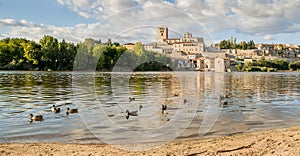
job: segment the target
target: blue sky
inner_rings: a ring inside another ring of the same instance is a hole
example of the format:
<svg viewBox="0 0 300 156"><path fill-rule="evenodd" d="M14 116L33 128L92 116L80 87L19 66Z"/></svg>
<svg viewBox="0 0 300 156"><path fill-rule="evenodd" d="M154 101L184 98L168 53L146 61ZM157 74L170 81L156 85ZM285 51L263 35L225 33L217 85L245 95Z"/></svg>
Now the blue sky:
<svg viewBox="0 0 300 156"><path fill-rule="evenodd" d="M23 1L17 0L12 0L6 1L2 0L1 2L0 0L0 8L1 12L0 17L2 19L8 19L6 18L14 19L18 21L22 20L23 19L39 24L44 23L53 25L58 26L72 26L78 23L84 23L90 21L75 12L59 4L57 1L53 0L27 0Z"/></svg>
<svg viewBox="0 0 300 156"><path fill-rule="evenodd" d="M44 35L51 35L61 40L62 38L72 42L80 42L85 38L90 37L104 41L109 38L121 43L142 41L143 43L147 43L156 41L156 27L160 25L168 26L170 30L170 37L180 37L184 32L190 32L195 36L204 37L206 43L216 43L223 39L227 39L232 36L237 37L238 41L248 41L252 38L255 43L283 43L300 44L300 16L298 16L298 12L300 5L300 0L289 1L285 0L249 0L245 1L239 0L189 0L185 1L181 0L77 0L28 0L24 1L16 0L10 0L8 1L0 0L0 38L11 37L24 37L37 41Z"/></svg>

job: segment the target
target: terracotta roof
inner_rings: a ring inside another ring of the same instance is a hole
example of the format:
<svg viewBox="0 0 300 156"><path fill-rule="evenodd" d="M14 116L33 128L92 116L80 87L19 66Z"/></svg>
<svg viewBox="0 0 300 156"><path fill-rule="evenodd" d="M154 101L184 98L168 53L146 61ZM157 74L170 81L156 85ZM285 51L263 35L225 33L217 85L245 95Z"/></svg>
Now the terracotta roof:
<svg viewBox="0 0 300 156"><path fill-rule="evenodd" d="M133 43L124 43L126 44L122 44L125 45L136 45Z"/></svg>

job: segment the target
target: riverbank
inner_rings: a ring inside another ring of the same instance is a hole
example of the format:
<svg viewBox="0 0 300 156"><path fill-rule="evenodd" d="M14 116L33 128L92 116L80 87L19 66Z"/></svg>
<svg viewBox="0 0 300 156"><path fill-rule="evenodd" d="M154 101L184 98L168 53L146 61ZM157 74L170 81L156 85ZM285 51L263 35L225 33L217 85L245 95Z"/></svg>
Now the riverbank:
<svg viewBox="0 0 300 156"><path fill-rule="evenodd" d="M52 143L8 143L0 144L0 155L73 155L144 155L290 155L299 155L300 151L300 126L293 127L248 133L230 136L205 139L179 140L171 142L157 149L142 152L122 150L110 145L102 144L74 144Z"/></svg>

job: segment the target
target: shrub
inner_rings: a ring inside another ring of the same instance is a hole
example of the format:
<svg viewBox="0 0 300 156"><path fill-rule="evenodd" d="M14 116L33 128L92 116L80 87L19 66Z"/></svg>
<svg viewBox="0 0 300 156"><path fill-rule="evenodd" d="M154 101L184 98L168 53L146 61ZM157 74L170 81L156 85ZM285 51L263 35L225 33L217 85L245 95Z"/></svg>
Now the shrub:
<svg viewBox="0 0 300 156"><path fill-rule="evenodd" d="M277 70L274 68L269 68L268 67L267 72L275 72Z"/></svg>

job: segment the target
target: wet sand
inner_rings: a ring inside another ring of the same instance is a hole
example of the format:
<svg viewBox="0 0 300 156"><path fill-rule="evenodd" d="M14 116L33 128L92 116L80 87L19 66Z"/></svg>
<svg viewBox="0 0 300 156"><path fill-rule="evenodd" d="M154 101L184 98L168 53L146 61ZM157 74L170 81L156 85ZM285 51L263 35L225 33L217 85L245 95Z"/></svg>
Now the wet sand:
<svg viewBox="0 0 300 156"><path fill-rule="evenodd" d="M29 155L27 156L36 155L81 155L85 156L92 155L181 155L253 155L293 155L297 156L300 155L300 125L295 127L293 127L271 130L254 132L250 133L239 134L231 136L211 138L207 139L197 139L179 140L168 143L159 148L147 151L128 151L120 149L110 145L102 144L74 144L52 143L6 143L0 144L0 155Z"/></svg>

